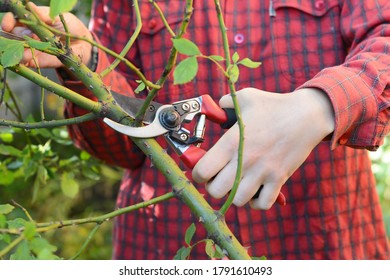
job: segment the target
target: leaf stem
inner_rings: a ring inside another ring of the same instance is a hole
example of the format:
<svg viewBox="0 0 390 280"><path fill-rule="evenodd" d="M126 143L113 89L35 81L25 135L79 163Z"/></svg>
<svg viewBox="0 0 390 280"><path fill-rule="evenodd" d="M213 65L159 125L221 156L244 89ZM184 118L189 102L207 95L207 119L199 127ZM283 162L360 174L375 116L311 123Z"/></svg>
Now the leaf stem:
<svg viewBox="0 0 390 280"><path fill-rule="evenodd" d="M70 258L70 260L74 260L78 258L82 252L83 252L94 236L101 225L101 223L97 223L90 233L85 241L82 246L74 256Z"/></svg>

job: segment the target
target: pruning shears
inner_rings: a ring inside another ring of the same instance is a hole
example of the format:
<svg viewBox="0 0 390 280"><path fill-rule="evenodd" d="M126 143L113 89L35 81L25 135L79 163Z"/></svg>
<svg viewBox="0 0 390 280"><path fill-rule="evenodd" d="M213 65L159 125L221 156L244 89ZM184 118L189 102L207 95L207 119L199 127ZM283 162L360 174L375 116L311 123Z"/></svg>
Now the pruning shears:
<svg viewBox="0 0 390 280"><path fill-rule="evenodd" d="M223 129L227 129L234 125L237 120L234 109L227 109L219 107L211 97L212 96L206 94L197 97L179 101L169 104L162 104L152 101L149 106L142 120L145 126L137 127L133 127L121 124L104 117L104 122L112 128L121 133L132 137L141 138L151 138L163 135L167 142L188 168L192 169L203 156L207 152L199 147L204 140L204 134L207 120L211 121L220 125ZM119 94L115 92L111 92L114 99L126 114L135 119L136 114L144 103L144 100ZM183 125L192 121L196 121L193 132L186 129ZM286 204L285 196L280 192L276 202L282 205ZM255 196L258 197L261 187Z"/></svg>

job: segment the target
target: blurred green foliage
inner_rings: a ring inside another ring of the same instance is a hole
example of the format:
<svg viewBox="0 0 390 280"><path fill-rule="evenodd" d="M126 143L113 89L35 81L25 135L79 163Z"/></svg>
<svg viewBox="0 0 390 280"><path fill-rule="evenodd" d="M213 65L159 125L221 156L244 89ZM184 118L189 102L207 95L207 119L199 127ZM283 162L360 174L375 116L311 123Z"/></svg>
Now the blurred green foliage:
<svg viewBox="0 0 390 280"><path fill-rule="evenodd" d="M385 221L388 236L390 237L390 136L387 137L383 146L381 146L379 150L371 153L372 162L372 168L376 178L377 186L377 190L379 195Z"/></svg>

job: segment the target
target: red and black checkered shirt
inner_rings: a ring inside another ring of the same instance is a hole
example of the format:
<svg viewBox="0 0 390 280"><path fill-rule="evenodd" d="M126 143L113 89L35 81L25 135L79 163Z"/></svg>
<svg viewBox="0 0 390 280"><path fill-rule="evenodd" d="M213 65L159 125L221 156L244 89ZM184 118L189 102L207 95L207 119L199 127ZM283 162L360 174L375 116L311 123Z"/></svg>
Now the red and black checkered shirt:
<svg viewBox="0 0 390 280"><path fill-rule="evenodd" d="M255 211L245 207L229 209L226 219L232 231L253 256L265 256L270 259L389 259L389 247L367 150L376 150L389 130L390 95L390 0L265 0L261 1L223 0L221 3L232 53L237 50L241 58L247 57L262 62L262 66L254 70L241 68L237 88L254 87L267 91L284 93L293 91L299 87L315 87L325 91L333 103L335 114L335 129L331 141L320 143L282 188L288 202L285 208L275 204L269 211ZM114 259L170 259L184 243L184 231L194 219L187 207L178 200L173 200L118 217L114 230ZM118 208L131 205L171 191L171 187L128 137L118 134L98 120L70 127L71 135L77 145L109 163L124 167L126 171L121 186L117 202ZM156 81L162 73L172 45L171 37L156 10L148 0L139 1L143 24L140 35L127 55L128 59L140 68L149 80ZM97 38L106 46L119 53L133 33L136 23L132 1L116 0L101 0L94 3L91 27ZM184 85L175 86L170 78L155 100L161 103L168 103L209 93L216 100L229 92L225 78L213 63L205 59L199 61L199 72L195 80ZM214 1L195 0L193 15L185 37L196 43L203 54L223 55L223 48ZM121 64L116 71L105 78L106 84L116 91L132 93L138 79L128 68ZM157 2L173 31L177 29L183 17L185 0L162 0ZM209 123L204 148L208 149L223 133L218 125ZM103 71L113 59L100 51L97 72ZM78 82L65 82L66 85L92 98L90 93ZM65 115L74 116L85 112L79 108L68 103ZM204 258L205 254L200 247L193 251L192 258ZM207 197L210 203L217 208L223 202ZM198 227L197 238L204 238L205 232ZM158 139L162 146L167 146L163 139ZM199 191L206 193L200 185ZM186 57L178 56L179 61Z"/></svg>

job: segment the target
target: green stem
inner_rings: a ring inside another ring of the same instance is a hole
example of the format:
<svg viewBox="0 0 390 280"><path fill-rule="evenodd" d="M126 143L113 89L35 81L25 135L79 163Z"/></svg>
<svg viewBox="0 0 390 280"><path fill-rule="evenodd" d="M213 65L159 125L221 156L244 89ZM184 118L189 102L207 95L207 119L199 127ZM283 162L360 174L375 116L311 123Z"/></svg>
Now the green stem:
<svg viewBox="0 0 390 280"><path fill-rule="evenodd" d="M21 235L16 238L7 246L2 250L0 252L0 258L1 258L8 253L22 241L24 240L24 235Z"/></svg>
<svg viewBox="0 0 390 280"><path fill-rule="evenodd" d="M31 123L12 121L8 120L0 119L0 126L10 126L20 128L27 130L34 129L47 128L51 128L64 126L78 124L88 121L90 121L98 118L98 115L94 113L88 113L84 115L77 117L60 120L44 121Z"/></svg>
<svg viewBox="0 0 390 280"><path fill-rule="evenodd" d="M73 260L77 259L80 255L85 249L92 239L96 233L99 228L101 224L99 223L95 225L95 226L89 234L87 238L80 249L79 250L74 256L69 259Z"/></svg>
<svg viewBox="0 0 390 280"><path fill-rule="evenodd" d="M240 109L236 95L236 91L234 83L228 78L228 84L230 89L230 93L232 97L239 127L240 137L239 141L237 167L235 179L230 193L227 199L221 208L220 211L222 215L226 214L226 213L232 204L240 182L242 174L242 163L244 144L244 125L242 121L241 113ZM216 7L217 15L220 28L222 36L224 50L226 61L226 69L230 69L231 65L230 51L228 38L220 4L220 0L214 0Z"/></svg>
<svg viewBox="0 0 390 280"><path fill-rule="evenodd" d="M119 58L124 58L125 56L133 45L136 39L139 35L142 27L141 13L140 13L138 0L134 0L133 2L134 4L134 8L136 16L136 27L134 32L129 40L119 55L121 57ZM107 67L104 71L101 72L101 77L104 77L116 68L122 60L122 59L116 58L111 65Z"/></svg>
<svg viewBox="0 0 390 280"><path fill-rule="evenodd" d="M153 160L153 163L167 179L171 183L173 191L178 198L187 205L206 229L210 239L213 239L216 244L227 251L227 254L230 259L251 259L247 252L230 230L225 221L223 215L211 208L204 197L188 179L183 172L174 161L154 139L147 139L131 138L134 142L147 156Z"/></svg>
<svg viewBox="0 0 390 280"><path fill-rule="evenodd" d="M22 65L19 65L9 68L14 72L28 79L38 85L48 90L49 91L54 92L58 95L66 99L71 101L81 107L89 111L96 113L101 113L101 104L97 102L91 100L61 85L56 83L45 77L38 74L34 71L27 67Z"/></svg>
<svg viewBox="0 0 390 280"><path fill-rule="evenodd" d="M69 32L68 25L67 25L64 17L63 14L60 14L59 17L61 21L64 28L66 34L65 37L66 38L65 47L67 49L69 49L71 45L71 39L69 35L70 34Z"/></svg>
<svg viewBox="0 0 390 280"><path fill-rule="evenodd" d="M157 2L153 0L149 0L149 2L151 2L159 14L159 15L162 20L165 27L172 37L175 37L176 35L174 31L173 31L169 25L167 20L159 6Z"/></svg>
<svg viewBox="0 0 390 280"><path fill-rule="evenodd" d="M172 46L168 60L163 72L160 77L156 83L161 88L167 79L173 68L175 64L177 56L177 50ZM174 38L181 38L187 30L193 10L193 0L186 0L186 4L185 13L178 33ZM156 97L158 90L156 89L152 89L147 96L143 105L138 112L135 117L136 122L140 123L142 119L152 100Z"/></svg>

